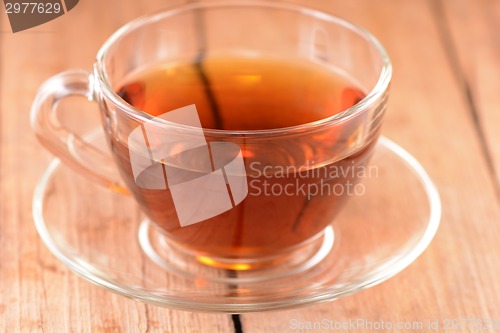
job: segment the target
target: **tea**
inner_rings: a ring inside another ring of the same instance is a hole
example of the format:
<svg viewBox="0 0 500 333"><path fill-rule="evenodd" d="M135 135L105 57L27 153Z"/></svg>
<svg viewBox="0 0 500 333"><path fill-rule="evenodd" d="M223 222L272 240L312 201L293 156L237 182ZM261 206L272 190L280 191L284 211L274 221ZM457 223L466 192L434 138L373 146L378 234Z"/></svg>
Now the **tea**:
<svg viewBox="0 0 500 333"><path fill-rule="evenodd" d="M112 140L113 150L124 179L145 212L172 240L185 244L205 262L204 256L234 259L235 264L226 268L251 269L251 264L238 265L238 260L261 258L274 255L298 246L320 234L332 221L345 199L353 195L362 169L366 165L374 144L372 140L353 150L354 138L361 129L355 128L357 122L335 126L328 131L309 135L305 138L291 136L270 140L241 135L233 139L241 149L247 175L240 175L247 182L248 194L243 201L224 213L195 224L181 227L166 179L148 179L155 169L165 168L164 161L156 161L137 178L132 175L129 147L126 143ZM342 112L360 101L365 93L353 82L333 70L319 64L270 58L257 58L229 56L205 58L202 63L171 62L157 65L135 73L126 78L116 90L123 99L135 107L153 116L157 116L188 105L195 105L203 128L230 130L263 130L284 128L315 122ZM139 184L163 181L165 188L147 188ZM197 157L195 153L191 157L191 172L197 172ZM217 140L206 135L207 142ZM217 260L209 260L210 264L217 265ZM205 170L198 170L201 176Z"/></svg>
<svg viewBox="0 0 500 333"><path fill-rule="evenodd" d="M154 116L192 104L196 105L203 128L213 128L229 130L253 130L279 128L304 124L326 118L349 108L364 97L364 93L344 77L322 66L313 64L269 59L251 58L212 57L204 60L203 65L195 64L169 63L156 66L130 76L127 81L118 90L118 94L135 107Z"/></svg>

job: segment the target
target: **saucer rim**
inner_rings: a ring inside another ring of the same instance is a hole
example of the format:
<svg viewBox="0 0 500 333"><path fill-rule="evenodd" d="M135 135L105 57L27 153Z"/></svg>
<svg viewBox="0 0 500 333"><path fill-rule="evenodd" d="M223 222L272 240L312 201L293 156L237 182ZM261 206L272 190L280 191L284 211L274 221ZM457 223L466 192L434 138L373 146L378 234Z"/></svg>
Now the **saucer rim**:
<svg viewBox="0 0 500 333"><path fill-rule="evenodd" d="M54 256L75 273L86 280L94 284L120 295L154 305L181 310L218 313L247 313L291 309L330 301L345 297L383 282L399 273L416 260L429 245L438 230L442 213L441 200L437 188L419 161L403 148L386 137L381 136L376 144L383 146L403 160L419 180L427 196L429 208L429 216L426 228L416 245L406 253L401 254L397 260L384 263L385 268L360 282L354 282L343 288L329 289L311 296L295 299L268 301L241 303L234 300L245 300L241 297L226 298L234 302L220 303L208 300L204 301L198 299L194 301L172 294L153 294L145 295L144 290L138 290L115 283L105 274L92 267L85 267L78 263L78 258L64 253L56 244L45 224L44 213L44 197L49 183L59 167L64 165L58 157L52 160L35 187L32 210L35 226L44 244ZM100 133L96 131L86 136L90 138Z"/></svg>

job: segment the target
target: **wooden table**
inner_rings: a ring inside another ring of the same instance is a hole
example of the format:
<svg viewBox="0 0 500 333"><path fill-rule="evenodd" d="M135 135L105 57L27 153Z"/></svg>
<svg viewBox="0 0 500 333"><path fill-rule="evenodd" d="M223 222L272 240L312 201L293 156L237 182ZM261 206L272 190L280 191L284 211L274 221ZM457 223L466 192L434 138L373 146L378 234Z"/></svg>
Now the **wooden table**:
<svg viewBox="0 0 500 333"><path fill-rule="evenodd" d="M36 141L29 125L30 106L37 89L44 80L56 73L69 68L90 68L99 47L112 32L131 19L164 7L165 1L81 0L79 5L66 15L34 29L14 34L10 30L4 12L0 16L0 119L0 332L108 332L292 332L291 319L305 322L325 319L344 321L362 318L373 321L416 322L459 318L500 319L500 0L386 0L312 1L372 31L386 47L391 56L395 70L390 103L383 133L410 151L426 168L440 190L443 206L442 224L432 244L416 262L395 277L379 285L338 301L296 310L236 316L182 312L147 305L110 293L79 278L53 257L42 243L34 227L31 203L34 187L51 157ZM462 331L483 332L479 328ZM355 332L373 331L360 329Z"/></svg>

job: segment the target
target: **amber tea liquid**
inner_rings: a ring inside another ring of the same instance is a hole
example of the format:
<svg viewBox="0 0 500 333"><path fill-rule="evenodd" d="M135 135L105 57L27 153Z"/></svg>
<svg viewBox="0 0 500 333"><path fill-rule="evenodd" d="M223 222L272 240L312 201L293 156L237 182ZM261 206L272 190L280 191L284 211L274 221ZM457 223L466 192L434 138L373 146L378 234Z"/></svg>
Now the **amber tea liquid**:
<svg viewBox="0 0 500 333"><path fill-rule="evenodd" d="M259 139L239 137L234 141L242 150L247 175L248 195L241 203L224 213L199 223L184 227L180 226L169 189L149 189L138 186L132 174L128 146L113 141L113 149L124 179L145 212L172 240L185 245L207 264L219 265L217 261L208 258L229 258L234 260L235 265L219 264L225 268L238 269L252 269L252 264L238 264L238 260L269 257L298 246L320 234L332 221L345 199L352 195L358 180L359 168L367 164L375 140L339 159L339 152L349 151L351 142L359 129L339 125L326 132L304 136ZM264 130L301 125L321 120L341 112L354 105L364 97L363 91L345 77L318 64L262 58L213 57L204 59L202 63L164 63L132 74L117 89L118 94L131 105L153 116L157 116L188 105L196 105L203 129ZM151 168L159 168L160 161Z"/></svg>

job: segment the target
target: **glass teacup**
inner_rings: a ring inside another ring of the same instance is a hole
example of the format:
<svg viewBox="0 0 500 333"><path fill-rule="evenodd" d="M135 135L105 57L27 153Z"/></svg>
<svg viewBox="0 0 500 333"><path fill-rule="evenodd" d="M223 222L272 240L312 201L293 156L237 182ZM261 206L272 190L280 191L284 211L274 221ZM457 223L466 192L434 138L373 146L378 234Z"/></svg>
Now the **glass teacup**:
<svg viewBox="0 0 500 333"><path fill-rule="evenodd" d="M325 12L277 1L215 1L184 5L133 21L116 32L99 51L93 74L81 71L65 72L50 79L41 87L33 106L32 123L41 142L61 159L111 190L134 196L146 215L172 249L206 265L234 270L250 270L292 262L306 266L321 247L315 243L334 222L335 216L349 197L364 194L357 186L379 135L387 100L391 71L389 58L380 43L366 31ZM54 110L61 99L72 95L84 96L99 103L103 127L113 159L61 125Z"/></svg>

